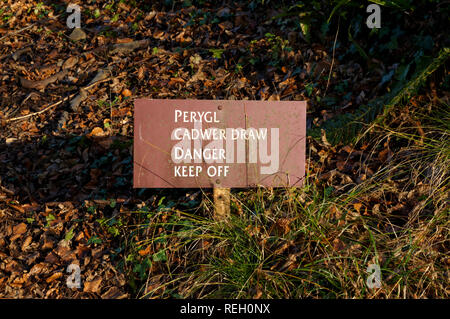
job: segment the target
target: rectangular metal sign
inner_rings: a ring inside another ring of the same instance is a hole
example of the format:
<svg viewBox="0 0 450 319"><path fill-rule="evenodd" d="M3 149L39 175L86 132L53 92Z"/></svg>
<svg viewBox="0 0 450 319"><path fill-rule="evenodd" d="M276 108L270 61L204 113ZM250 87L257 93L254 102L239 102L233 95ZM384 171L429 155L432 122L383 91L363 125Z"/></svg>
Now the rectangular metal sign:
<svg viewBox="0 0 450 319"><path fill-rule="evenodd" d="M305 172L306 112L306 101L193 100L163 100L139 99L135 101L134 122L134 188L173 188L250 187L258 186L281 187L301 186Z"/></svg>

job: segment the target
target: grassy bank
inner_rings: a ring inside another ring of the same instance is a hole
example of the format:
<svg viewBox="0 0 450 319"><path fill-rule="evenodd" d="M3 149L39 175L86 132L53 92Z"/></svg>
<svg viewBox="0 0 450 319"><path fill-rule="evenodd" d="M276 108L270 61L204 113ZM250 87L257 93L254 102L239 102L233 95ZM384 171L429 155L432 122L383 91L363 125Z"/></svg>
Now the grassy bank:
<svg viewBox="0 0 450 319"><path fill-rule="evenodd" d="M394 111L384 124L371 126L356 145L330 146L324 138L320 143L310 138L308 145L308 175L303 189L232 190L232 218L226 223L214 222L211 217L213 209L209 194L199 193L189 194L184 202L166 202L164 198L127 215L135 224L126 228L126 251L122 266L127 270L137 296L147 298L163 297L230 298L294 298L309 297L332 298L448 298L449 236L449 217L448 213L450 156L448 141L450 117L448 97L419 95ZM377 289L369 289L366 284L369 264L378 264L381 269L382 287Z"/></svg>

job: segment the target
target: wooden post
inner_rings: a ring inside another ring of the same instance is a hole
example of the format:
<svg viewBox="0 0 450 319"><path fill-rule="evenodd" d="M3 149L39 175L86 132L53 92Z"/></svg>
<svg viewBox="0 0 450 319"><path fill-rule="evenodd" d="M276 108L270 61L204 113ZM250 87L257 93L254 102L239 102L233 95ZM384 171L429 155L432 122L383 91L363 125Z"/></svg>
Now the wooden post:
<svg viewBox="0 0 450 319"><path fill-rule="evenodd" d="M225 221L229 219L230 215L230 188L222 188L214 187L213 191L214 203L214 219L218 221Z"/></svg>

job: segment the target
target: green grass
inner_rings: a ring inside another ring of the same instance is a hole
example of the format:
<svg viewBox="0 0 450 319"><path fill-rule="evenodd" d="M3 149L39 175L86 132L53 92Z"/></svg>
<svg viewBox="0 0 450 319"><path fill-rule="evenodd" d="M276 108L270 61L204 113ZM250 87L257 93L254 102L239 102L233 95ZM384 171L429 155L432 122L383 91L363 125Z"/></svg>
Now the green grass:
<svg viewBox="0 0 450 319"><path fill-rule="evenodd" d="M125 255L122 263L135 296L143 298L423 298L447 298L449 230L448 200L449 188L449 109L446 100L428 99L424 97L393 111L390 121L372 127L364 136L371 146L368 157L361 161L361 165L373 165L388 142L393 157L376 170L374 174L359 184L342 185L334 180L321 181L310 166L304 187L300 189L276 189L232 190L232 216L226 223L212 220L214 207L208 194L201 194L201 201L192 200L182 205L174 200L162 198L137 211L129 212L128 223L123 229ZM367 267L371 264L379 264L382 274L382 288L370 289L366 287ZM311 152L309 164L316 167L322 165Z"/></svg>

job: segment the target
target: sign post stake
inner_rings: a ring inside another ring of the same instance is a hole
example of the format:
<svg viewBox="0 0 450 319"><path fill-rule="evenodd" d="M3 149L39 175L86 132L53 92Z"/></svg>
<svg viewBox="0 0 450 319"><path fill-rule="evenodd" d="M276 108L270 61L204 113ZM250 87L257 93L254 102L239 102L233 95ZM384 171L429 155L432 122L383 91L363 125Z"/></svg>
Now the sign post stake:
<svg viewBox="0 0 450 319"><path fill-rule="evenodd" d="M225 221L229 219L230 215L230 188L224 188L214 187L213 191L214 205L214 219L218 221Z"/></svg>

